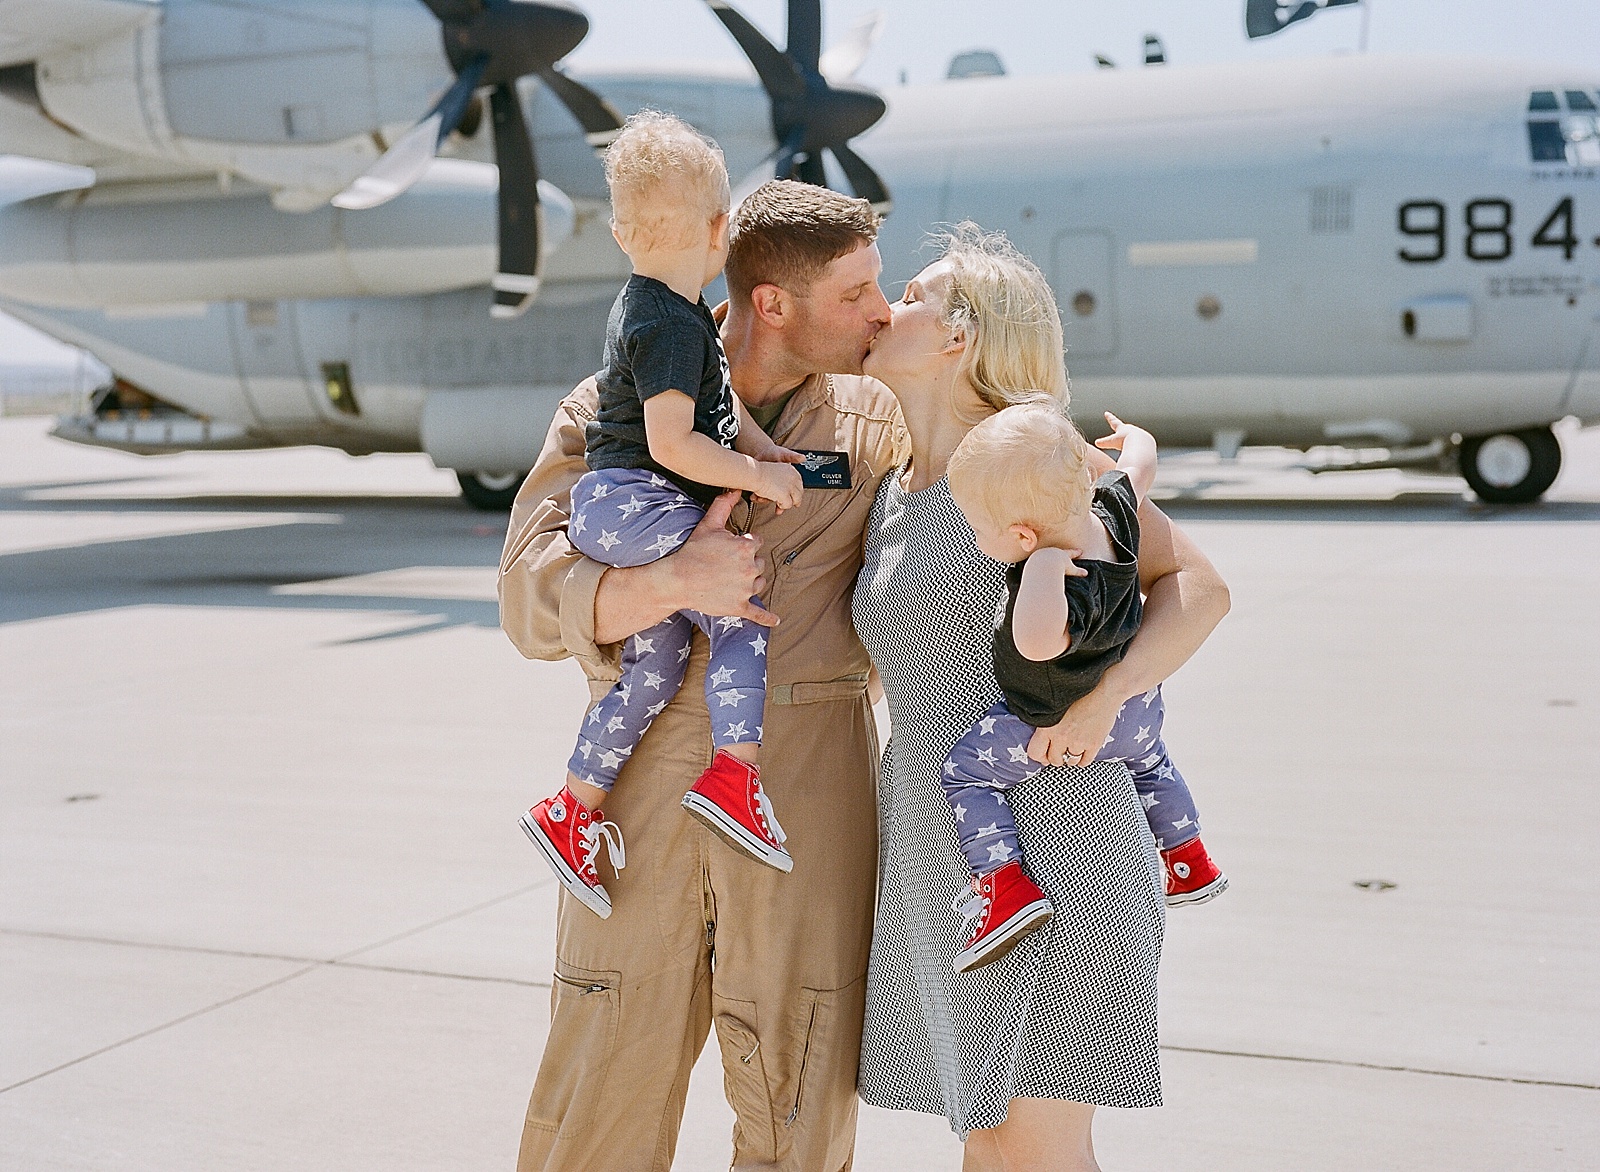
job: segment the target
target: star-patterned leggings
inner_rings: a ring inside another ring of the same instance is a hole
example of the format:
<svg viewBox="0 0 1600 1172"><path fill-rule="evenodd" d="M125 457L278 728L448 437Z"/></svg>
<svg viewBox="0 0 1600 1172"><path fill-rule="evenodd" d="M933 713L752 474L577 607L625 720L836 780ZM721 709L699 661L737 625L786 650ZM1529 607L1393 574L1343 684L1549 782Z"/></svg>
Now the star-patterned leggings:
<svg viewBox="0 0 1600 1172"><path fill-rule="evenodd" d="M715 746L760 742L766 691L766 629L733 616L716 618L685 610L629 638L624 645L619 682L588 712L567 769L576 777L609 792L622 765L682 684L694 629L700 627L711 642L705 687ZM704 514L700 506L664 477L645 470L607 469L588 472L574 486L568 532L570 542L588 557L613 567L631 567L656 561L681 547Z"/></svg>
<svg viewBox="0 0 1600 1172"><path fill-rule="evenodd" d="M960 844L974 875L992 872L1020 854L1015 824L1005 792L1038 773L1042 766L1027 756L1026 748L1036 729L1012 714L1003 700L994 705L955 745L944 765L942 781L953 812ZM1126 702L1097 760L1122 761L1130 770L1159 850L1169 850L1199 836L1198 814L1185 780L1169 758L1161 735L1164 707L1159 687Z"/></svg>

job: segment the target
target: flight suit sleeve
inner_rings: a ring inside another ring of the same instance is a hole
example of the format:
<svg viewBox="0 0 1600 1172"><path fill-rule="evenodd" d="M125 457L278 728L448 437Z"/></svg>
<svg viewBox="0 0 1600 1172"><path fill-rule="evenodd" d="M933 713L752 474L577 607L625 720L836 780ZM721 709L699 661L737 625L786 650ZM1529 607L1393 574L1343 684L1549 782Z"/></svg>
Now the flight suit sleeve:
<svg viewBox="0 0 1600 1172"><path fill-rule="evenodd" d="M593 418L598 398L592 378L561 403L551 423L542 451L514 501L498 579L501 628L521 653L529 659L558 660L571 656L596 666L615 659L594 642L594 602L600 579L608 567L578 553L567 539L571 489L586 471L584 427Z"/></svg>

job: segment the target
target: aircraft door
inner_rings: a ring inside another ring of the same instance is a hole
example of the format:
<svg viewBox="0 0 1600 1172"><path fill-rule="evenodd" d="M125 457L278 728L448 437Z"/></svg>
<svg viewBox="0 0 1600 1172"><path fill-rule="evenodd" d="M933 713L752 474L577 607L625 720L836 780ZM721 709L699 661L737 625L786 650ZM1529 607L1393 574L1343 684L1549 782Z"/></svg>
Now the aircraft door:
<svg viewBox="0 0 1600 1172"><path fill-rule="evenodd" d="M1115 353L1119 341L1113 279L1114 244L1110 233L1102 230L1068 230L1056 234L1051 247L1051 281L1057 297L1063 323L1069 368L1074 357L1108 357Z"/></svg>
<svg viewBox="0 0 1600 1172"><path fill-rule="evenodd" d="M315 426L319 413L311 382L307 379L297 336L295 303L291 301L230 302L230 325L241 382L252 412L263 427L271 430L305 428Z"/></svg>

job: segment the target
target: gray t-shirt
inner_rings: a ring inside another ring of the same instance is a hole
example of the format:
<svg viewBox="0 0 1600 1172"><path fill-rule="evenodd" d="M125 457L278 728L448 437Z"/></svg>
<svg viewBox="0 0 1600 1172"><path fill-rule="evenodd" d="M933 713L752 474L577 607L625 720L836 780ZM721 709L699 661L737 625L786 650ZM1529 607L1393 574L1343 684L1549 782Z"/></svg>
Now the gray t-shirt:
<svg viewBox="0 0 1600 1172"><path fill-rule="evenodd" d="M731 449L739 432L739 419L716 324L703 298L693 304L658 280L633 274L618 295L608 319L603 368L597 375L599 406L596 419L585 428L586 458L589 468L632 468L649 470L667 477L704 506L724 489L695 482L663 468L650 457L644 415L644 401L667 390L677 390L695 399L694 430Z"/></svg>
<svg viewBox="0 0 1600 1172"><path fill-rule="evenodd" d="M1025 562L1009 566L1006 577L1008 592L994 635L995 674L1011 713L1035 728L1058 724L1072 703L1091 692L1108 668L1121 660L1143 617L1137 563L1139 542L1138 498L1126 474L1113 469L1094 482L1091 512L1104 523L1117 561L1077 559L1077 564L1087 570L1087 576L1067 576L1064 581L1068 604L1070 649L1052 661L1027 660L1016 648L1013 635L1013 614Z"/></svg>

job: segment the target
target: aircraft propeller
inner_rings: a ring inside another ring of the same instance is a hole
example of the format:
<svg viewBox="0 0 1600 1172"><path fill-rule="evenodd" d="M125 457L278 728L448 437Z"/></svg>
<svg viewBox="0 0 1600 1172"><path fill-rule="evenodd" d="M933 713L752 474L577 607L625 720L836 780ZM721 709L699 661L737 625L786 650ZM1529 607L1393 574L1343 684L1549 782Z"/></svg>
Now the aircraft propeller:
<svg viewBox="0 0 1600 1172"><path fill-rule="evenodd" d="M622 126L617 113L601 96L558 71L554 65L581 42L590 27L585 15L564 3L517 0L422 0L441 22L445 51L458 77L433 108L362 175L331 200L340 209L373 208L399 195L422 176L446 137L460 126L477 88L492 85L490 104L498 178L499 257L491 313L500 318L516 317L528 307L538 289L542 261L540 241L542 217L535 152L515 86L518 77L537 75L574 116L594 146L603 146Z"/></svg>
<svg viewBox="0 0 1600 1172"><path fill-rule="evenodd" d="M778 143L773 168L776 177L797 179L820 186L827 186L821 151L833 153L856 196L868 199L881 214L886 214L893 201L876 171L849 147L848 140L875 124L887 110L886 103L874 91L826 76L821 69L821 0L788 0L788 48L782 52L725 0L705 0L713 12L730 32L754 67L771 102L773 131ZM853 51L840 73L860 65Z"/></svg>

